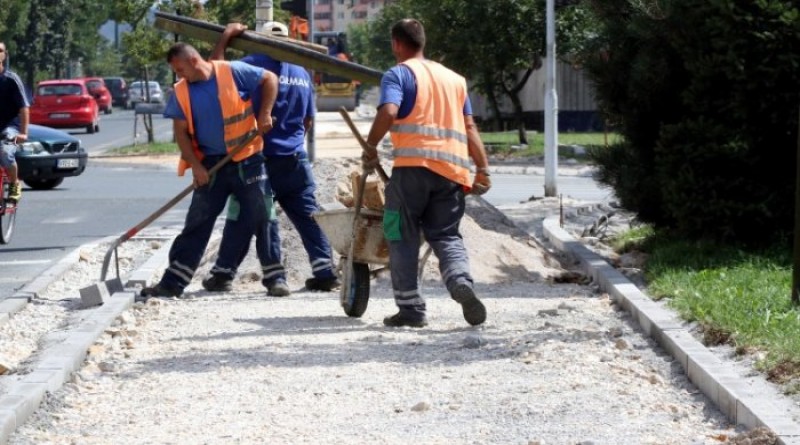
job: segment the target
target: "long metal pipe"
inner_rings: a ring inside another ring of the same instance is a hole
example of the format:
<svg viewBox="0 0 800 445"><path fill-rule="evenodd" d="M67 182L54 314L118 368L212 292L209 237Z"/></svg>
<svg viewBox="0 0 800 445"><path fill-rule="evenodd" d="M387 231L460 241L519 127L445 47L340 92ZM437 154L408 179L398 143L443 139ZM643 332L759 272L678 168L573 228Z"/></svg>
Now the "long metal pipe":
<svg viewBox="0 0 800 445"><path fill-rule="evenodd" d="M278 60L296 64L317 71L359 81L367 85L379 85L383 72L352 62L341 60L302 46L292 43L288 40L282 40L266 36L251 31L247 31L230 42L229 46L246 52L266 54ZM223 26L187 17L156 11L154 25L162 30L206 41L210 43L216 43L224 30Z"/></svg>

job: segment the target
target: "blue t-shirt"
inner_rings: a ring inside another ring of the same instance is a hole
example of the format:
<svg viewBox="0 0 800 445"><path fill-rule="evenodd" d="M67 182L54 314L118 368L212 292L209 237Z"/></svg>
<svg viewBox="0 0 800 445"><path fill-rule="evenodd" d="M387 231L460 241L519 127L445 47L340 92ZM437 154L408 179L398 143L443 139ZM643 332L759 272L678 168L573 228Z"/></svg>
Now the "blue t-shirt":
<svg viewBox="0 0 800 445"><path fill-rule="evenodd" d="M216 76L214 75L209 79L204 81L192 82L188 84L195 135L200 149L205 155L224 155L228 152L225 143L223 118L219 97ZM263 69L239 62L230 62L234 81L242 99L247 100L255 97L257 91L264 73ZM177 101L176 95L172 94L163 112L166 118L185 120L185 116ZM258 108L254 107L254 112L258 114Z"/></svg>
<svg viewBox="0 0 800 445"><path fill-rule="evenodd" d="M263 54L252 54L245 57L240 61L271 71L278 76L279 86L275 104L272 111L273 119L273 128L265 134L264 155L269 156L280 156L291 155L303 151L305 138L304 119L308 117L313 117L315 113L314 100L314 90L310 75L303 67L288 63L283 63ZM253 102L255 106L260 103L260 88Z"/></svg>
<svg viewBox="0 0 800 445"><path fill-rule="evenodd" d="M29 107L29 103L22 83L17 74L5 68L0 74L0 131L10 126L17 126L19 113L22 108Z"/></svg>
<svg viewBox="0 0 800 445"><path fill-rule="evenodd" d="M383 74L381 82L381 94L378 108L387 103L392 103L399 107L397 116L398 120L407 117L415 105L417 89L415 76L412 70L404 65L397 65ZM464 103L463 112L464 115L472 115L471 101L467 95Z"/></svg>

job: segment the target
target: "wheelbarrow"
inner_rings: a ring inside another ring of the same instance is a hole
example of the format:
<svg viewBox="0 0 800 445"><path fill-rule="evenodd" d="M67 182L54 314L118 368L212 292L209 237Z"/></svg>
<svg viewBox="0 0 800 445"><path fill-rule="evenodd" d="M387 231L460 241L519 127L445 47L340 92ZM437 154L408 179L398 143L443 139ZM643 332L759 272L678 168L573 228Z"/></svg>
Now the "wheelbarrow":
<svg viewBox="0 0 800 445"><path fill-rule="evenodd" d="M367 309L370 292L370 280L372 276L387 268L389 261L388 245L384 237L382 226L383 212L357 207L316 212L314 217L327 237L333 249L340 255L339 267L341 276L340 301L345 313L351 317L361 317ZM371 270L370 265L382 266ZM356 197L356 204L360 204L360 197Z"/></svg>
<svg viewBox="0 0 800 445"><path fill-rule="evenodd" d="M367 309L370 293L370 279L381 271L388 269L389 263L389 248L383 232L383 211L362 208L368 174L362 174L359 181L359 186L354 199L354 207L316 212L313 216L328 239L332 247L340 256L339 266L341 279L340 301L346 315L353 317L361 317ZM342 107L340 113L364 150L368 152L373 149L368 146L351 119L346 109ZM432 251L429 246L419 263L419 274ZM379 164L375 170L384 181L388 181L388 176ZM371 268L373 264L381 267Z"/></svg>

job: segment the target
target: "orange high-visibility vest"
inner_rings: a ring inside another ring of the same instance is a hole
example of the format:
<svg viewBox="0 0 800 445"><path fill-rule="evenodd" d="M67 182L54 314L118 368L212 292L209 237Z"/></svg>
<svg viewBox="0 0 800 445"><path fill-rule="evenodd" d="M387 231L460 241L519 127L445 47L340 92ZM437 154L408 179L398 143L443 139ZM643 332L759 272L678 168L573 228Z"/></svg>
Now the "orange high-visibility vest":
<svg viewBox="0 0 800 445"><path fill-rule="evenodd" d="M415 105L407 117L395 121L390 130L393 144L394 167L424 167L463 186L468 190L471 188L466 128L463 109L467 95L466 80L451 70L435 62L414 58L401 63L411 69L416 78L417 90Z"/></svg>
<svg viewBox="0 0 800 445"><path fill-rule="evenodd" d="M231 152L254 134L258 134L258 126L250 100L243 100L240 96L233 77L230 63L221 61L210 61L213 65L218 89L218 96L222 112L224 128L224 138L227 151ZM204 157L195 138L194 124L192 115L188 82L182 78L174 87L177 101L185 116L195 156L201 161ZM262 151L263 141L260 137L253 140L250 144L235 155L232 159L237 162ZM188 162L181 158L178 167L178 175L182 176L191 166Z"/></svg>

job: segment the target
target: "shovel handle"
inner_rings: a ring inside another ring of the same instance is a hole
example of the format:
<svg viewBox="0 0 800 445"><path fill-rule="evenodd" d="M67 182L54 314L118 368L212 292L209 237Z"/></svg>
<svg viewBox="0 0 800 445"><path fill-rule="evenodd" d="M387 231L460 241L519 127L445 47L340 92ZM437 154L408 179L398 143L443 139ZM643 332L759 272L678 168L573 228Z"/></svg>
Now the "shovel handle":
<svg viewBox="0 0 800 445"><path fill-rule="evenodd" d="M112 253L114 252L117 247L137 234L142 229L146 227L162 215L168 210L173 207L185 197L194 190L194 185L189 185L175 196L169 201L136 225L127 231L114 241L106 253L103 262L100 281L104 281L107 273ZM218 171L236 155L257 138L260 137L260 133L256 131L255 133L246 139L243 143L232 150L222 159L208 170L209 177L213 175ZM118 269L116 274L119 275Z"/></svg>
<svg viewBox="0 0 800 445"><path fill-rule="evenodd" d="M346 108L344 107L340 107L339 112L364 151L371 157L377 158L378 156L377 150L369 146L352 120ZM379 163L376 168L377 171L384 182L388 182L389 178L382 166Z"/></svg>

